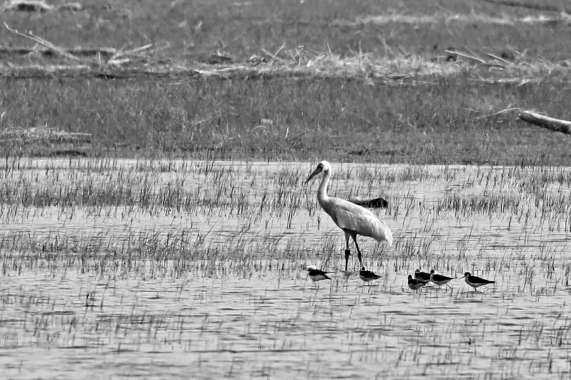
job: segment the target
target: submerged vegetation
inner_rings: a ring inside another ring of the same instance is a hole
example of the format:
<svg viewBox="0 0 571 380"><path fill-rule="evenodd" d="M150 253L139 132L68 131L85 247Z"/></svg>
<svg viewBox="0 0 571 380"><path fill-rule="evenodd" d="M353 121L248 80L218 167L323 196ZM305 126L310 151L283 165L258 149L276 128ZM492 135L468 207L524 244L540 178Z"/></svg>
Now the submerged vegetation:
<svg viewBox="0 0 571 380"><path fill-rule="evenodd" d="M292 364L302 373L403 376L448 376L462 372L480 377L549 374L563 379L569 373L570 323L564 312L571 268L567 260L571 182L571 171L562 167L404 166L337 164L330 192L342 197L384 195L390 206L381 216L395 232L395 247L388 249L369 240L361 241L366 265L382 276L377 286L363 286L356 275L347 279L335 272L331 284L312 285L302 266L314 263L333 271L342 267L343 237L316 204L314 189L302 184L313 165L209 161L85 160L38 160L11 158L2 163L0 222L3 231L0 237L1 274L5 287L0 300L4 306L0 336L26 369L35 366L25 358L25 352L62 349L92 353L73 370L76 375L93 368L99 355L111 351L109 374L137 355L152 357L154 352L182 352L190 355L184 366L167 369L144 366L151 374L175 374L189 366L202 366L200 378L231 373L243 375L264 371L280 377ZM452 289L428 287L417 294L409 292L405 278L418 267L460 277L466 270L496 281L486 292L473 292L460 278L451 282ZM344 366L333 366L324 356L334 357ZM39 361L49 374L59 370ZM511 358L517 358L517 365L505 366ZM274 364L266 366L260 355Z"/></svg>

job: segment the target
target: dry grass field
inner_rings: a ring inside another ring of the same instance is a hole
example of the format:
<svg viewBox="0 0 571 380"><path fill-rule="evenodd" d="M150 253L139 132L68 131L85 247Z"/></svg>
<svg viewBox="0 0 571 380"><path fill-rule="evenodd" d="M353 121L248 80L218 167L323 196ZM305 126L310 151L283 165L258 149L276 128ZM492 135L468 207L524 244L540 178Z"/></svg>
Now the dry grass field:
<svg viewBox="0 0 571 380"><path fill-rule="evenodd" d="M307 1L171 1L167 6L151 1L84 1L72 10L62 2L52 2L50 10L29 12L5 6L1 19L12 29L0 28L0 41L4 41L0 64L0 130L46 126L60 130L93 134L92 144L78 153L91 156L216 158L224 159L307 160L327 155L331 160L410 163L569 164L568 137L518 122L515 109L533 109L569 120L569 59L567 45L570 25L563 2L497 1L352 1ZM5 144L14 154L61 154L56 150Z"/></svg>

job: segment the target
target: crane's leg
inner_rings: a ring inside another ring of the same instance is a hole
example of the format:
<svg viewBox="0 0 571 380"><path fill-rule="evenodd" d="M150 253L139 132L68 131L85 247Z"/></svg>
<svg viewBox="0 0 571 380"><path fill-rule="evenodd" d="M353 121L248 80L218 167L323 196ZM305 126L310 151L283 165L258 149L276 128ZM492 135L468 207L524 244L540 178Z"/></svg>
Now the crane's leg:
<svg viewBox="0 0 571 380"><path fill-rule="evenodd" d="M345 251L345 272L347 272L348 268L348 262L350 254L349 243L350 234L349 233L345 231L346 248Z"/></svg>
<svg viewBox="0 0 571 380"><path fill-rule="evenodd" d="M357 243L356 236L357 235L353 233L351 235L355 244L358 254L358 258L360 265L360 266L363 270L364 268L362 261L362 257L361 252Z"/></svg>

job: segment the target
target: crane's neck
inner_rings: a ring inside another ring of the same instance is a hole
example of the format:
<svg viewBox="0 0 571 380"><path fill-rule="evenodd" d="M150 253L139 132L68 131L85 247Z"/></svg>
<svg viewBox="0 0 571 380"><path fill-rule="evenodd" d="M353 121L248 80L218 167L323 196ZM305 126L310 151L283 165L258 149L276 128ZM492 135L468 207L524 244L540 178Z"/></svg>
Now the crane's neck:
<svg viewBox="0 0 571 380"><path fill-rule="evenodd" d="M325 208L324 204L327 204L329 200L329 196L327 194L327 189L329 181L331 175L330 171L325 171L322 180L318 189L318 193L317 195L318 201L321 205L321 206Z"/></svg>

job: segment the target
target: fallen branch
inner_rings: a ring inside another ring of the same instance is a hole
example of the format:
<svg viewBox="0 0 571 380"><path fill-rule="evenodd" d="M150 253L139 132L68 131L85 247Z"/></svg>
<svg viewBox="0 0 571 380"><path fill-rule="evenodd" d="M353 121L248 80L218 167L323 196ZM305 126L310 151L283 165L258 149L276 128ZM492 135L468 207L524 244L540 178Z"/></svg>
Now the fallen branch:
<svg viewBox="0 0 571 380"><path fill-rule="evenodd" d="M263 48L261 49L263 53L267 55L271 62L272 61L287 62L287 61L277 56L281 53L280 52L286 47L285 43L282 43L282 44L274 53L270 52Z"/></svg>
<svg viewBox="0 0 571 380"><path fill-rule="evenodd" d="M31 48L25 47L12 47L0 46L0 55L11 56L21 56L31 54L38 54L46 58L59 54L51 48L43 48L35 47ZM69 54L79 57L96 57L101 56L106 61L111 57L117 54L117 49L103 47L101 48L66 48L62 50Z"/></svg>
<svg viewBox="0 0 571 380"><path fill-rule="evenodd" d="M14 142L29 143L36 142L57 144L62 143L87 144L91 143L92 137L91 133L69 132L53 128L43 127L34 127L32 128L18 128L8 129L0 132L0 144L7 143L16 143Z"/></svg>
<svg viewBox="0 0 571 380"><path fill-rule="evenodd" d="M73 61L78 62L87 63L84 58L94 56L102 59L105 64L120 66L127 63L132 63L133 60L147 59L145 55L153 47L153 43L127 50L119 50L112 48L93 48L83 49L79 48L69 49L63 48L56 45L29 32L21 32L4 23L5 28L9 31L19 36L30 40L44 47L44 49L39 49L36 47L26 50L25 48L14 48L0 47L0 53L10 54L11 53L21 55L29 53L38 53L45 56L58 55ZM164 48L164 46L158 48Z"/></svg>
<svg viewBox="0 0 571 380"><path fill-rule="evenodd" d="M445 24L456 23L465 24L470 23L486 25L500 25L504 26L508 25L513 26L517 24L547 24L570 23L571 16L565 12L558 14L547 15L543 14L524 16L523 17L502 15L498 16L482 13L441 13L432 14L402 14L394 13L357 17L354 21L339 19L333 20L330 24L331 26L345 28L359 28L365 25L371 24L376 25L407 24L416 26L430 24ZM387 44L380 39L385 46Z"/></svg>
<svg viewBox="0 0 571 380"><path fill-rule="evenodd" d="M487 114L476 118L473 120L480 120L498 116L500 115L514 111L518 111L521 109L517 107L512 107L510 106L506 108L495 112L490 114Z"/></svg>
<svg viewBox="0 0 571 380"><path fill-rule="evenodd" d="M2 7L0 7L0 11L8 11L31 12L48 12L56 10L81 11L83 8L81 4L76 2L57 5L48 5L45 1L41 0L13 0L8 2Z"/></svg>
<svg viewBox="0 0 571 380"><path fill-rule="evenodd" d="M74 61L80 61L80 58L66 52L65 49L59 47L54 44L35 35L30 32L26 33L21 32L8 26L8 24L4 22L4 25L7 30L19 36L33 41L43 46L64 57Z"/></svg>
<svg viewBox="0 0 571 380"><path fill-rule="evenodd" d="M153 47L153 44L148 44L143 46L124 51L123 50L117 51L108 59L107 63L109 64L120 65L131 61L131 57L136 56L138 57L143 52Z"/></svg>
<svg viewBox="0 0 571 380"><path fill-rule="evenodd" d="M571 134L571 121L559 119L554 118L531 111L524 111L519 112L518 118L522 120L532 124L552 130L565 133L567 134Z"/></svg>
<svg viewBox="0 0 571 380"><path fill-rule="evenodd" d="M504 65L508 66L513 63L509 61L492 53L488 52L484 54L488 55L487 56L493 59L503 63Z"/></svg>
<svg viewBox="0 0 571 380"><path fill-rule="evenodd" d="M571 10L564 6L559 7L551 5L541 4L537 4L511 0L483 0L483 1L494 4L499 5L507 6L518 7L536 10L557 12L562 11L567 12L571 12Z"/></svg>
<svg viewBox="0 0 571 380"><path fill-rule="evenodd" d="M8 11L15 11L36 12L47 12L53 10L53 6L50 5L43 1L35 0L28 0L26 1L9 1L4 5L3 10Z"/></svg>
<svg viewBox="0 0 571 380"><path fill-rule="evenodd" d="M471 60L483 65L505 69L505 65L495 62L491 62L484 59L471 54L454 49L446 49L445 51L447 54ZM489 52L488 54L487 52L488 56L490 56ZM494 57L494 59L498 59L496 58ZM502 60L500 61L504 61L506 60Z"/></svg>

